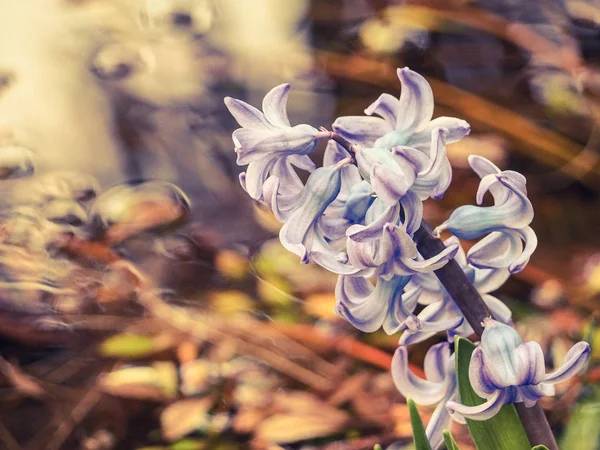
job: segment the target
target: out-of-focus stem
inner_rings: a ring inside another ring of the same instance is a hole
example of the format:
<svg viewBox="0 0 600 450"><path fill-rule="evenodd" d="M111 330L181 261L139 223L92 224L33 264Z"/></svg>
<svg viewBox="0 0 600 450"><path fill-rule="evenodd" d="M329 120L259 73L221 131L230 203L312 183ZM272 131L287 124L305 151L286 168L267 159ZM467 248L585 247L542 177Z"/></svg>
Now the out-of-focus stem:
<svg viewBox="0 0 600 450"><path fill-rule="evenodd" d="M483 331L482 320L492 315L478 292L455 260L451 260L444 266L434 272L442 284L451 296L476 334L480 338ZM558 446L543 410L539 403L527 409L523 403L516 403L515 406L530 442L532 446L543 444L550 450L559 450ZM414 239L418 249L423 257L428 258L435 256L446 248L442 241L432 236L430 227L424 222L421 227L415 232Z"/></svg>

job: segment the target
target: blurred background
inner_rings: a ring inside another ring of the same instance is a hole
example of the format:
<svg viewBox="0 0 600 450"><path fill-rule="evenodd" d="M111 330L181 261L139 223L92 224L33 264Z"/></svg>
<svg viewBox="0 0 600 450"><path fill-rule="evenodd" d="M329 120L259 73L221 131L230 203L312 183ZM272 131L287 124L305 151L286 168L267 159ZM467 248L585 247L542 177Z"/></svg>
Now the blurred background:
<svg viewBox="0 0 600 450"><path fill-rule="evenodd" d="M338 115L358 115L383 92L400 94L395 68L407 66L427 77L436 98L435 115L462 117L473 125L471 135L447 149L455 171L452 186L442 201L426 203L425 218L434 227L461 204L473 204L479 180L469 169L466 157L473 152L525 175L536 215L532 225L541 242L528 267L509 281L496 295L510 306L524 339L538 339L549 356L548 366L560 361L574 340L591 339L595 359L599 358L600 334L595 333L600 296L600 4L597 0L453 0L441 1L336 0L2 0L0 12L0 448L8 450L225 449L371 449L376 444L410 445L411 433L405 401L395 390L388 370L398 336L358 333L333 313L335 277L315 266L304 266L276 240L277 222L249 199L239 185L231 134L237 126L224 107L223 96L234 96L259 107L265 93L284 81L292 84L289 106L291 122L329 127ZM543 404L564 449L600 449L598 371L593 367ZM454 431L463 449L474 448L464 428ZM412 355L417 373L429 342ZM313 156L320 163L322 147Z"/></svg>

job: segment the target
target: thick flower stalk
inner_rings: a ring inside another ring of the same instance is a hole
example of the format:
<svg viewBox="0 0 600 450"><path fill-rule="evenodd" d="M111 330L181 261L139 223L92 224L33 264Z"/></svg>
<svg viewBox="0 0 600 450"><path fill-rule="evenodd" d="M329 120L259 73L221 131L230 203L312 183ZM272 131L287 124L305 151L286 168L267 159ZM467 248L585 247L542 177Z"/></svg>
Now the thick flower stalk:
<svg viewBox="0 0 600 450"><path fill-rule="evenodd" d="M469 369L469 378L474 391L488 401L478 406L469 407L450 400L446 405L449 410L469 419L478 420L485 420L495 415L504 404L515 403L524 403L526 407L532 407L541 397L554 395L554 384L567 380L577 374L586 364L590 355L590 345L583 341L576 344L567 352L563 364L554 372L546 374L542 349L537 342L523 343L517 332L511 327L500 323L490 318L485 320L485 326L480 345L472 354Z"/></svg>
<svg viewBox="0 0 600 450"><path fill-rule="evenodd" d="M438 278L432 273L420 273L413 276L407 286L405 295L407 303L413 299L426 307L413 319L405 324L403 333L400 339L400 345L409 345L424 341L440 332L446 332L449 342L453 341L455 336L468 337L475 332L466 320L458 320L463 318L462 312ZM484 269L476 267L468 263L463 249L459 247L455 259L479 293L493 316L499 321L507 324L511 323L512 312L501 300L489 294L501 287L511 274L505 269ZM445 241L446 246L459 245L454 237Z"/></svg>

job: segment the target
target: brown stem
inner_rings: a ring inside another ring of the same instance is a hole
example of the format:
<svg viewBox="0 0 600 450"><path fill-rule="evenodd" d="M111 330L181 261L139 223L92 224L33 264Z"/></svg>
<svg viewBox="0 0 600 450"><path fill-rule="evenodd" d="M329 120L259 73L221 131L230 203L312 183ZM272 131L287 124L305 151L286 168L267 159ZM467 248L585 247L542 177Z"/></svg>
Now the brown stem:
<svg viewBox="0 0 600 450"><path fill-rule="evenodd" d="M443 267L434 272L442 284L451 296L476 334L480 338L483 331L482 320L492 315L478 292L455 260L451 260ZM550 450L559 450L558 446L544 412L539 403L527 409L523 403L516 403L515 406L525 430L531 445L544 445ZM428 258L435 256L445 249L444 243L431 235L431 228L424 222L414 235L414 239L418 249L423 257Z"/></svg>

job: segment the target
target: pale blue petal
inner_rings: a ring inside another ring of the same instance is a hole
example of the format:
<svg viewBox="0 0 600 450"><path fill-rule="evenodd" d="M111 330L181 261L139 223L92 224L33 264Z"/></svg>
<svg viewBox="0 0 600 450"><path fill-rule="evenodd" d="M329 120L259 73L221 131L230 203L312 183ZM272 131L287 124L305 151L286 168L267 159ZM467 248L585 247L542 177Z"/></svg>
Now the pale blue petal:
<svg viewBox="0 0 600 450"><path fill-rule="evenodd" d="M337 118L332 127L334 131L351 142L359 145L363 147L372 147L376 140L393 130L392 126L384 120L376 117L351 116Z"/></svg>
<svg viewBox="0 0 600 450"><path fill-rule="evenodd" d="M393 248L385 240L377 239L367 240L363 242L358 242L348 237L347 244L347 249L349 260L353 266L366 269L367 268L374 268L378 267L390 259L393 254ZM352 228L360 225L355 225L347 231L353 232Z"/></svg>
<svg viewBox="0 0 600 450"><path fill-rule="evenodd" d="M476 394L483 398L487 398L494 394L497 390L502 388L499 384L495 377L486 364L486 359L483 351L481 347L477 347L472 353L469 368L469 379L472 387Z"/></svg>
<svg viewBox="0 0 600 450"><path fill-rule="evenodd" d="M351 156L349 152L333 140L329 140L326 147L323 158L323 166L328 166L333 165Z"/></svg>
<svg viewBox="0 0 600 450"><path fill-rule="evenodd" d="M348 254L334 249L321 233L317 230L314 234L311 247L309 252L309 256L312 261L330 271L342 275L352 275L364 272L364 276L370 276L370 273L365 271L361 272L359 268L352 266L349 261ZM318 229L321 228L321 222L323 218L320 219Z"/></svg>
<svg viewBox="0 0 600 450"><path fill-rule="evenodd" d="M445 158L442 166L440 172L437 185L433 190L431 194L431 198L435 200L440 200L443 196L449 187L451 183L452 177L452 168L450 162Z"/></svg>
<svg viewBox="0 0 600 450"><path fill-rule="evenodd" d="M362 222L369 208L375 199L372 194L374 192L372 187L368 182L364 180L352 187L344 206L343 217L350 223L357 223Z"/></svg>
<svg viewBox="0 0 600 450"><path fill-rule="evenodd" d="M353 241L361 243L367 240L372 240L380 237L386 224L395 222L399 219L400 208L399 203L391 206L387 206L383 213L373 221L367 225L354 225L348 228L346 235Z"/></svg>
<svg viewBox="0 0 600 450"><path fill-rule="evenodd" d="M399 158L391 152L385 149L379 148L366 148L357 153L356 158L359 171L363 178L371 184L379 198L389 205L395 204L408 191L415 179L416 175L416 170L409 162L402 158Z"/></svg>
<svg viewBox="0 0 600 450"><path fill-rule="evenodd" d="M520 256L511 263L508 269L511 274L514 274L522 271L529 261L530 257L533 253L537 247L537 237L535 233L531 227L525 227L525 228L515 231L520 235L521 239L525 242L525 246Z"/></svg>
<svg viewBox="0 0 600 450"><path fill-rule="evenodd" d="M575 375L584 368L590 356L591 351L590 346L587 342L581 341L574 345L567 353L563 363L560 368L554 372L546 376L543 383L558 383L566 380Z"/></svg>
<svg viewBox="0 0 600 450"><path fill-rule="evenodd" d="M267 155L260 160L250 163L247 167L242 185L251 197L256 200L261 200L263 193L263 186L270 173L277 159Z"/></svg>
<svg viewBox="0 0 600 450"><path fill-rule="evenodd" d="M486 369L489 373L489 378L496 386L501 387L513 386L518 385L520 375L515 356L517 350L522 344L521 338L514 328L491 319L484 319L485 328L481 338L481 346L484 352Z"/></svg>
<svg viewBox="0 0 600 450"><path fill-rule="evenodd" d="M261 112L256 108L240 100L229 97L225 97L224 102L229 111L241 127L256 130L272 130L273 128L267 120L262 112Z"/></svg>
<svg viewBox="0 0 600 450"><path fill-rule="evenodd" d="M400 277L396 276L388 280L381 279L377 283L381 283L386 289L379 295L391 297L387 315L382 326L385 333L389 335L396 334L401 328L404 322L414 311L416 307L416 301L411 301L412 299L405 299L403 292L404 288L410 279L410 276Z"/></svg>
<svg viewBox="0 0 600 450"><path fill-rule="evenodd" d="M408 354L406 346L400 346L396 351L393 358L391 372L393 380L397 389L404 397L413 399L417 405L432 405L441 401L447 392L448 382L438 383L423 379L413 374L409 367L408 360Z"/></svg>
<svg viewBox="0 0 600 450"><path fill-rule="evenodd" d="M454 257L459 248L457 245L451 245L441 252L428 259L414 259L417 257L415 244L405 230L393 224L386 224L384 227L384 238L389 240L395 251L395 255L393 259L390 263L391 267L386 269L398 275L412 274L416 272L431 272L444 266L448 261Z"/></svg>
<svg viewBox="0 0 600 450"><path fill-rule="evenodd" d="M277 176L272 176L267 179L263 185L263 194L265 203L273 213L277 220L283 223L288 220L291 215L294 211L299 201L300 195L285 196L279 194L280 184L280 180Z"/></svg>
<svg viewBox="0 0 600 450"><path fill-rule="evenodd" d="M509 229L492 233L482 239L470 249L468 256L469 262L476 267L485 268L507 268L513 274L521 271L527 264L531 255L535 250L537 246L537 238L534 231L530 227L526 227L518 230L511 230Z"/></svg>
<svg viewBox="0 0 600 450"><path fill-rule="evenodd" d="M399 113L401 105L399 99L387 93L382 93L380 97L367 108L364 111L366 115L370 116L376 114L384 119L390 127L390 131L396 127L397 121L397 114Z"/></svg>
<svg viewBox="0 0 600 450"><path fill-rule="evenodd" d="M400 345L411 345L425 340L441 332L460 327L464 320L463 316L450 314L449 306L453 300L446 300L430 304L423 309L417 317L410 317L405 322L405 330L401 336L399 341ZM449 314L452 317L448 318Z"/></svg>
<svg viewBox="0 0 600 450"><path fill-rule="evenodd" d="M312 173L316 168L315 163L306 155L301 155L293 154L286 156L287 161L294 166L302 170Z"/></svg>
<svg viewBox="0 0 600 450"><path fill-rule="evenodd" d="M271 171L271 175L276 177L280 180L281 186L278 191L283 195L292 196L297 194L304 188L304 184L292 166L291 159L288 157L278 157ZM304 156L302 155L292 155L295 156ZM307 158L309 157L305 156L303 157Z"/></svg>
<svg viewBox="0 0 600 450"><path fill-rule="evenodd" d="M399 102L396 114L396 130L404 132L417 133L424 130L431 120L433 114L434 102L432 89L426 79L417 73L406 68L396 70L402 86Z"/></svg>
<svg viewBox="0 0 600 450"><path fill-rule="evenodd" d="M514 351L513 358L515 368L516 376L515 386L528 385L536 385L542 382L545 376L545 367L543 351L537 342L531 341L521 345Z"/></svg>
<svg viewBox="0 0 600 450"><path fill-rule="evenodd" d="M485 303L492 314L494 319L505 324L510 324L512 319L512 311L501 301L495 297L491 295L487 294L482 294L482 298Z"/></svg>
<svg viewBox="0 0 600 450"><path fill-rule="evenodd" d="M442 382L446 376L446 371L450 358L450 344L447 342L442 342L431 347L426 354L424 361L424 371L427 379L434 382Z"/></svg>
<svg viewBox="0 0 600 450"><path fill-rule="evenodd" d="M502 172L497 166L487 159L483 157L476 155L469 155L468 160L469 164L474 172L480 177L478 178L483 178L487 175L492 174L498 174Z"/></svg>
<svg viewBox="0 0 600 450"><path fill-rule="evenodd" d="M451 413L456 413L468 419L481 421L482 420L487 420L496 415L498 412L508 399L508 394L505 389L500 391L497 391L483 404L476 406L466 406L456 402L450 401L446 403L446 407L449 409Z"/></svg>
<svg viewBox="0 0 600 450"><path fill-rule="evenodd" d="M519 396L521 401L529 408L535 405L540 398L547 396L554 396L555 392L553 385L539 384L541 385L530 385L522 386L518 387Z"/></svg>
<svg viewBox="0 0 600 450"><path fill-rule="evenodd" d="M426 143L430 137L426 135L438 128L444 128L448 130L448 134L446 139L446 143L449 144L459 141L466 136L470 134L471 128L468 122L457 118L443 116L432 120L427 126L425 130L419 134L419 136L423 135L426 136Z"/></svg>
<svg viewBox="0 0 600 450"><path fill-rule="evenodd" d="M376 287L367 279L363 277L355 277L339 276L335 291L336 297L336 313L343 317L356 328L364 332L374 332L382 327L391 308L395 314L399 311L392 306L397 302L401 302L402 291L405 284L404 280L398 279L387 281L378 278Z"/></svg>
<svg viewBox="0 0 600 450"><path fill-rule="evenodd" d="M508 229L518 229L526 227L533 220L533 208L519 179L504 172L498 175L486 175L482 181L497 177L503 188L503 192L508 192L500 204L495 193L495 205L490 207L481 207L469 205L458 208L451 214L450 218L435 230L438 235L441 230L449 229L456 236L462 239L475 239L490 232ZM498 184L485 181L484 188L487 189Z"/></svg>
<svg viewBox="0 0 600 450"><path fill-rule="evenodd" d="M485 294L494 291L502 286L510 276L510 273L505 269L476 269L473 283L479 293Z"/></svg>
<svg viewBox="0 0 600 450"><path fill-rule="evenodd" d="M423 203L415 193L411 189L399 200L404 213L406 230L407 234L412 235L420 228L423 217Z"/></svg>
<svg viewBox="0 0 600 450"><path fill-rule="evenodd" d="M468 262L474 266L480 268L507 268L521 255L523 248L522 242L520 236L513 230L506 230L491 233L475 244L468 252Z"/></svg>
<svg viewBox="0 0 600 450"><path fill-rule="evenodd" d="M297 208L280 230L279 236L284 247L290 251L300 256L303 262L308 262L308 252L305 241L310 231L315 231L316 223L327 207L336 197L340 191L342 165L323 167L317 169L309 176L301 198L299 199Z"/></svg>
<svg viewBox="0 0 600 450"><path fill-rule="evenodd" d="M274 88L264 97L262 106L265 117L274 126L282 128L291 126L287 114L287 101L290 88L290 84L283 84Z"/></svg>
<svg viewBox="0 0 600 450"><path fill-rule="evenodd" d="M444 441L443 435L443 431L450 428L452 423L452 418L445 404L448 399L446 397L437 405L426 428L426 434L432 449L439 449L442 445Z"/></svg>
<svg viewBox="0 0 600 450"><path fill-rule="evenodd" d="M317 137L318 131L309 125L298 125L292 128L278 129L274 131L264 130L257 130L241 128L234 131L233 136L239 146L235 148L238 155L237 162L238 165L243 165L263 158L265 154L286 155L296 154L305 155L313 151L316 147L318 141Z"/></svg>
<svg viewBox="0 0 600 450"><path fill-rule="evenodd" d="M417 193L421 199L425 199L431 196L437 199L441 198L449 186L451 181L452 175L451 167L446 155L445 147L448 130L437 128L430 135L430 147L427 152L429 156L428 158L428 164L420 167L415 181L411 189Z"/></svg>

